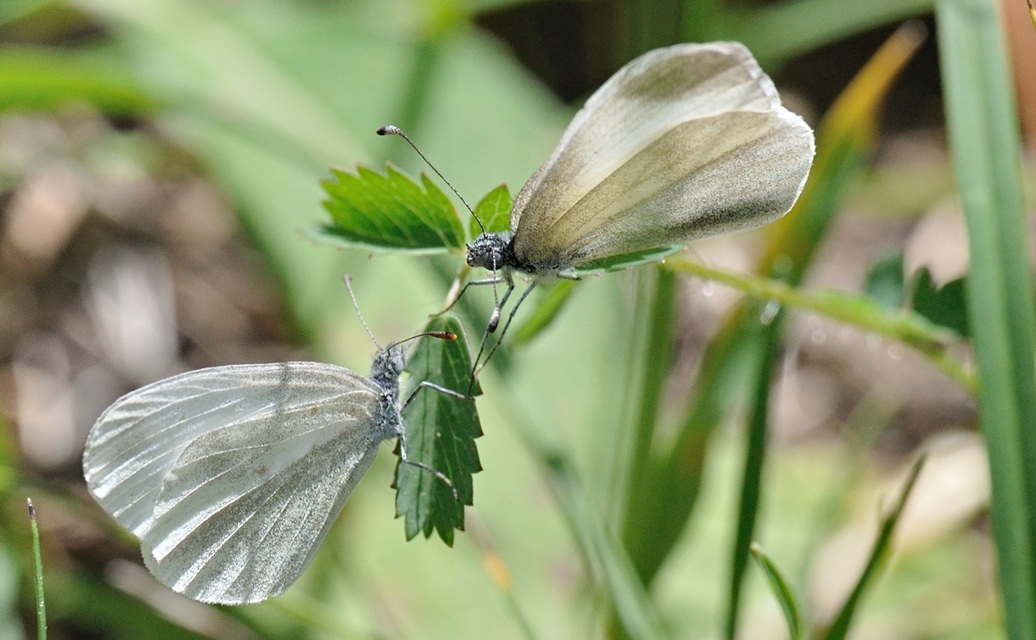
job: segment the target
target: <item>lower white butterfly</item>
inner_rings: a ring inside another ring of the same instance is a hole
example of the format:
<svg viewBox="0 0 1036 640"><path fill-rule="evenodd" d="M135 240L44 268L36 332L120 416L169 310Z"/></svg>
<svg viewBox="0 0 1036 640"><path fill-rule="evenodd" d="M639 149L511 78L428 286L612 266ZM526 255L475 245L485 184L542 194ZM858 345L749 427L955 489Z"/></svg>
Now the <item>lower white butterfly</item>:
<svg viewBox="0 0 1036 640"><path fill-rule="evenodd" d="M82 463L90 495L120 524L139 538L144 562L153 575L170 588L199 601L226 604L252 603L276 596L293 584L307 566L351 493L373 461L382 440L399 437L402 461L424 468L449 484L441 473L406 458L399 379L405 365L405 350L397 343L380 350L373 360L370 379L329 363L303 362L212 367L161 380L121 397L100 416L88 436ZM441 392L461 395L428 382L421 383ZM435 337L454 339L454 334L427 333Z"/></svg>

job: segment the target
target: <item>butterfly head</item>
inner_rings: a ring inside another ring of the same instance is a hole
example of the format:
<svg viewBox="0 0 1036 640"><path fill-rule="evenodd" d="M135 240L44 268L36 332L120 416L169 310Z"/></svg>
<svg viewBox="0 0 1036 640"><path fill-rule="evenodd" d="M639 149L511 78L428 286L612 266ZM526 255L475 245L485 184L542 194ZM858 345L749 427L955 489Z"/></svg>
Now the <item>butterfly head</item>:
<svg viewBox="0 0 1036 640"><path fill-rule="evenodd" d="M398 389L399 379L405 367L405 350L400 344L393 344L375 354L371 367L371 378L383 389Z"/></svg>
<svg viewBox="0 0 1036 640"><path fill-rule="evenodd" d="M493 271L514 267L517 263L514 253L511 233L507 232L498 233L483 233L467 246L466 260L469 266L482 267L488 270Z"/></svg>

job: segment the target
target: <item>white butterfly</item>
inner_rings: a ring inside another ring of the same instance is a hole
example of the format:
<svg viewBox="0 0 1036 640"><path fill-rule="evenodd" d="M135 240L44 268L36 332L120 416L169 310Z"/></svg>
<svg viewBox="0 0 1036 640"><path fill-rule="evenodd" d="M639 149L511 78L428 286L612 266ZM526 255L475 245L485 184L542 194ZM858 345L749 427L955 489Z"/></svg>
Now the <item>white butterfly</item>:
<svg viewBox="0 0 1036 640"><path fill-rule="evenodd" d="M158 381L121 397L100 416L88 436L82 464L90 494L118 523L139 537L146 566L157 579L176 591L200 601L227 604L253 603L283 593L308 565L352 491L372 463L382 440L400 438L402 459L406 461L398 380L404 368L404 351L398 343L380 351L374 358L370 379L335 365L310 362L225 366L197 370ZM460 395L427 382L422 384L453 395ZM441 479L445 476L418 463L408 462L427 469Z"/></svg>
<svg viewBox="0 0 1036 640"><path fill-rule="evenodd" d="M734 42L683 44L648 52L623 67L592 95L567 128L552 155L526 183L512 204L509 233L483 233L468 246L467 264L501 272L500 276L468 284L506 282L509 288L495 308L489 330L494 330L503 306L514 287L512 272L519 271L539 277L574 277L572 271L591 262L681 244L697 238L760 226L785 215L801 193L814 156L814 133L802 119L782 106L774 85L744 46ZM531 285L511 311L511 316L531 289Z"/></svg>

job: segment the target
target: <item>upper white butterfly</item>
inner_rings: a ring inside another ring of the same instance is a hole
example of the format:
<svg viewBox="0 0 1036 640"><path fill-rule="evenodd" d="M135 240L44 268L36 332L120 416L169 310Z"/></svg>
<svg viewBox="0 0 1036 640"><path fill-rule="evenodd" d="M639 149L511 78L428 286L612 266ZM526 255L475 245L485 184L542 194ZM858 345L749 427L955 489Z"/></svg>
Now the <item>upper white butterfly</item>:
<svg viewBox="0 0 1036 640"><path fill-rule="evenodd" d="M510 217L511 233L481 234L468 248L467 263L508 274L512 269L536 275L558 274L596 260L683 243L693 239L760 226L785 215L801 192L814 157L814 132L800 117L782 106L777 90L744 45L734 41L703 44L683 44L648 52L623 67L592 95L563 134L556 150L516 195Z"/></svg>

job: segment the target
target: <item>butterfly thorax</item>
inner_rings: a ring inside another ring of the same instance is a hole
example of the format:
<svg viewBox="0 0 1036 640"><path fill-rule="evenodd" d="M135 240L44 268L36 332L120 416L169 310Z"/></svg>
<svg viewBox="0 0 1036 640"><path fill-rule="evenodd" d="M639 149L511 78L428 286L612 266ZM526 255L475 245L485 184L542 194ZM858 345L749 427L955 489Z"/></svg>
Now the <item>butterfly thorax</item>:
<svg viewBox="0 0 1036 640"><path fill-rule="evenodd" d="M466 260L469 265L475 267L481 267L491 271L501 271L505 273L512 271L517 271L535 276L542 279L550 279L559 273L571 268L567 262L531 262L520 257L515 249L514 236L509 232L484 233L477 237L467 248Z"/></svg>
<svg viewBox="0 0 1036 640"><path fill-rule="evenodd" d="M475 267L481 267L491 271L513 269L522 270L514 251L512 234L508 232L501 232L497 233L484 233L478 236L467 248L466 260L469 265Z"/></svg>
<svg viewBox="0 0 1036 640"><path fill-rule="evenodd" d="M371 367L371 378L381 391L378 414L374 420L388 438L393 433L399 433L402 427L400 399L400 389L399 380L405 366L404 350L399 345L393 345L381 351L374 357Z"/></svg>

